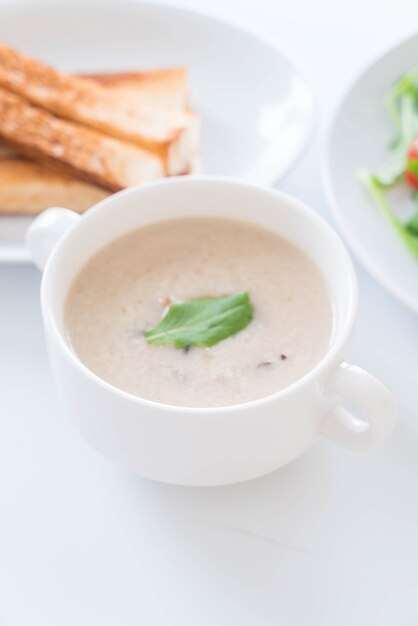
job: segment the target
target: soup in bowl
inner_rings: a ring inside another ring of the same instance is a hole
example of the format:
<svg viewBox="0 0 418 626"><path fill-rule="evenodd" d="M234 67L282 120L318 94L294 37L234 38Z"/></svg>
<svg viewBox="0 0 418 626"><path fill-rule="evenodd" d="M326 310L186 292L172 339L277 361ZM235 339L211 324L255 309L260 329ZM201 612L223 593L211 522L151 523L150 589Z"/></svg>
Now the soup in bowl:
<svg viewBox="0 0 418 626"><path fill-rule="evenodd" d="M243 182L213 177L194 177L167 180L126 190L103 201L81 217L65 209L50 209L34 221L27 237L34 261L43 269L42 308L52 366L66 405L78 429L100 451L125 467L154 479L181 484L210 485L237 482L265 474L292 460L312 445L319 433L351 449L366 450L380 443L392 429L395 412L393 401L387 389L369 373L342 362L356 313L357 287L351 260L335 232L309 208L283 193ZM356 408L353 414L344 408L347 403Z"/></svg>

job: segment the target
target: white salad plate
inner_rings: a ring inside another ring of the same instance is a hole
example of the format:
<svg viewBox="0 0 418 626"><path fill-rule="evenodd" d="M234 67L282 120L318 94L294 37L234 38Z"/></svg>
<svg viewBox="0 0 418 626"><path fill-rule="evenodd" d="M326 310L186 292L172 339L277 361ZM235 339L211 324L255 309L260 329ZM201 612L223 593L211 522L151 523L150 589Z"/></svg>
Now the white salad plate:
<svg viewBox="0 0 418 626"><path fill-rule="evenodd" d="M389 143L394 133L385 107L384 98L389 88L402 74L406 74L418 65L418 34L415 34L375 60L347 90L332 117L325 140L323 166L326 191L338 225L354 253L370 273L393 295L418 314L418 261L410 255L392 228L384 219L368 193L359 182L358 173L362 170L374 171L387 159ZM390 201L401 214L406 210L405 199L401 194Z"/></svg>
<svg viewBox="0 0 418 626"><path fill-rule="evenodd" d="M201 173L241 177L260 183L271 184L285 173L301 153L311 134L314 117L314 101L309 82L304 73L280 45L240 22L208 13L156 3L121 1L68 0L61 2L7 0L0 2L0 39L30 54L49 62L66 71L113 71L185 65L189 71L193 105L202 117L202 138ZM29 258L23 243L24 234L31 219L22 217L0 217L0 262L21 262Z"/></svg>

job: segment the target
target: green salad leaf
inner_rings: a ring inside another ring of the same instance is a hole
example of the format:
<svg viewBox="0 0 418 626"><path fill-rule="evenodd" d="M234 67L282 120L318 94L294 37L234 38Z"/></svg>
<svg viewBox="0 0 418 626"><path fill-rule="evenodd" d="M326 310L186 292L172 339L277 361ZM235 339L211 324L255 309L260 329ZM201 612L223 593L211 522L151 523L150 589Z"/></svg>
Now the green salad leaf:
<svg viewBox="0 0 418 626"><path fill-rule="evenodd" d="M365 187L371 195L382 214L394 229L407 249L418 259L418 194L414 194L415 211L408 221L404 222L399 219L391 207L386 196L387 189L402 182L407 168L414 172L415 165L414 160L408 159L408 153L412 143L418 135L418 67L398 80L389 91L385 100L387 109L394 128L394 137L391 143L389 156L385 163L374 173L362 172L359 176Z"/></svg>
<svg viewBox="0 0 418 626"><path fill-rule="evenodd" d="M381 211L383 216L394 229L409 251L418 259L418 200L416 200L417 206L417 210L410 220L405 225L399 220L391 208L387 200L384 187L376 177L366 172L361 172L360 177L364 185L368 190Z"/></svg>
<svg viewBox="0 0 418 626"><path fill-rule="evenodd" d="M397 106L398 116L398 132L396 142L393 146L392 151L388 159L378 170L375 175L376 179L384 186L393 186L405 171L407 160L407 152L410 145L413 140L418 134L418 111L417 107L418 93L418 88L417 93L413 95L409 90L401 95Z"/></svg>
<svg viewBox="0 0 418 626"><path fill-rule="evenodd" d="M405 96L417 97L418 93L418 67L408 74L402 77L392 86L387 95L385 101L388 112L393 124L395 133L391 146L393 148L398 145L404 135L404 123L399 107L400 100Z"/></svg>
<svg viewBox="0 0 418 626"><path fill-rule="evenodd" d="M178 304L171 305L167 313L159 323L144 334L148 343L153 345L164 344L172 345L178 348L187 348L191 346L200 346L209 347L241 331L249 324L253 317L253 309L247 291L220 298L210 298L191 300Z"/></svg>
<svg viewBox="0 0 418 626"><path fill-rule="evenodd" d="M418 239L418 194L417 192L414 196L414 200L416 205L416 210L412 217L410 218L406 224L406 227L409 233L417 237Z"/></svg>

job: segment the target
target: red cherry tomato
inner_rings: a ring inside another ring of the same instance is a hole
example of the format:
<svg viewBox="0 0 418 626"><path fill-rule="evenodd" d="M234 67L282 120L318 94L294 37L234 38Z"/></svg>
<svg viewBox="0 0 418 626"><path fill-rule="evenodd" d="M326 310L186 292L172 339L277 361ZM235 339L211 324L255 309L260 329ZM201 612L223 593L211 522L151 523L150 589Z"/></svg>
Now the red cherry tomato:
<svg viewBox="0 0 418 626"><path fill-rule="evenodd" d="M407 182L414 190L418 190L418 136L412 143L408 151L407 156L407 163L406 167L405 176Z"/></svg>

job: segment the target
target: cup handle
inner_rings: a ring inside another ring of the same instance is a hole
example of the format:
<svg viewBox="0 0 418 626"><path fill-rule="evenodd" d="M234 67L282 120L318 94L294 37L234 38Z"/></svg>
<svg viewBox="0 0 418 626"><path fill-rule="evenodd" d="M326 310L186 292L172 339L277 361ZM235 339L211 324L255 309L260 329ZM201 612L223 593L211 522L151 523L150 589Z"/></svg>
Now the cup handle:
<svg viewBox="0 0 418 626"><path fill-rule="evenodd" d="M336 404L321 423L320 433L337 444L355 451L367 451L379 445L388 437L394 426L396 419L396 408L393 398L385 386L376 378L361 368L343 362L333 374L326 386L326 392ZM350 404L350 409L343 407L344 401Z"/></svg>
<svg viewBox="0 0 418 626"><path fill-rule="evenodd" d="M26 233L26 243L29 249L31 257L35 264L42 272L52 251L56 244L66 232L73 228L81 218L76 212L64 208L54 207L48 209L40 214L31 224Z"/></svg>

